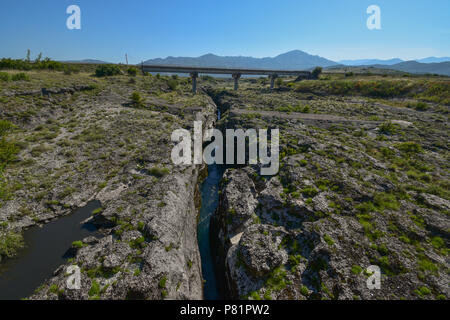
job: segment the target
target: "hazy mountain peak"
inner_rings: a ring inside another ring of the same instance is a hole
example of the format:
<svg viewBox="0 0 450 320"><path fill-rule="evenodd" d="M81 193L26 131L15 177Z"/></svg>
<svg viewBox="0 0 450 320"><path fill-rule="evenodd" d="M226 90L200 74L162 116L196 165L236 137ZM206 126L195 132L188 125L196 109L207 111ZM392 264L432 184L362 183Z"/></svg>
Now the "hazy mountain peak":
<svg viewBox="0 0 450 320"><path fill-rule="evenodd" d="M289 51L285 53L280 54L277 56L275 57L288 56L302 56L309 55L309 54L303 51L299 50L293 50Z"/></svg>
<svg viewBox="0 0 450 320"><path fill-rule="evenodd" d="M429 57L421 59L415 60L422 63L435 63L446 62L450 61L450 57L436 57L432 56L434 57Z"/></svg>
<svg viewBox="0 0 450 320"><path fill-rule="evenodd" d="M243 68L267 69L296 70L302 70L311 69L317 66L326 67L336 65L334 61L329 60L319 56L312 55L300 50L292 50L273 57L258 58L241 56L220 56L210 53L196 57L169 57L165 59L151 59L144 62L147 64L160 64L179 65L205 67Z"/></svg>

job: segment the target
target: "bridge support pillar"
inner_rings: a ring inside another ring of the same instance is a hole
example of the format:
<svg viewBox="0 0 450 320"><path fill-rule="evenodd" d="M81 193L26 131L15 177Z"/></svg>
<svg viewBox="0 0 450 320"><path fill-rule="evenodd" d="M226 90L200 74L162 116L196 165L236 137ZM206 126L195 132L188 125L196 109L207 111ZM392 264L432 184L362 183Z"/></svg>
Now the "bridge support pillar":
<svg viewBox="0 0 450 320"><path fill-rule="evenodd" d="M238 89L238 85L239 87L238 81L241 76L241 74L232 74L232 76L234 80L234 90L237 91Z"/></svg>
<svg viewBox="0 0 450 320"><path fill-rule="evenodd" d="M274 82L275 80L278 76L275 74L269 76L270 80L270 89L273 89L274 87Z"/></svg>
<svg viewBox="0 0 450 320"><path fill-rule="evenodd" d="M195 95L197 91L197 82L198 74L197 72L193 72L189 75L191 75L192 83L192 90Z"/></svg>

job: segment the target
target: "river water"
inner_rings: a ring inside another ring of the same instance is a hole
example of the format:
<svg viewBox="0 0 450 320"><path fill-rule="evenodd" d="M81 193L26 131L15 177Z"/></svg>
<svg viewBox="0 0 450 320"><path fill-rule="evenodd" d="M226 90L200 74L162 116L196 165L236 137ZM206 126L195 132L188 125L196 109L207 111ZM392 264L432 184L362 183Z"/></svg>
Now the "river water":
<svg viewBox="0 0 450 320"><path fill-rule="evenodd" d="M214 264L215 262L211 252L210 237L210 219L218 205L219 195L219 183L225 170L224 166L214 164L208 166L208 176L201 185L200 189L201 193L202 201L200 212L198 228L198 241L201 258L203 278L206 282L204 284L204 299L209 300L214 300L221 299L218 288Z"/></svg>
<svg viewBox="0 0 450 320"><path fill-rule="evenodd" d="M0 265L0 300L22 299L30 295L47 279L51 277L53 272L61 265L64 264L67 258L67 250L70 248L73 241L82 240L84 237L95 234L96 228L90 223L80 224L92 215L92 211L102 206L101 203L95 200L90 202L85 206L76 210L72 214L62 217L55 221L50 222L41 227L35 226L24 232L24 239L26 247L20 251L18 257L4 261Z"/></svg>

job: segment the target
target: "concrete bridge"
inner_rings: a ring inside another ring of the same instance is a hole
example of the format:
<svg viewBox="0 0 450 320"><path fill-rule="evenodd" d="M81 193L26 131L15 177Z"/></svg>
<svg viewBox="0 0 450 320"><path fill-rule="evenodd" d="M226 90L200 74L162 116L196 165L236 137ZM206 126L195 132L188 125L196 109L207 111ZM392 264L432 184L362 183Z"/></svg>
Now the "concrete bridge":
<svg viewBox="0 0 450 320"><path fill-rule="evenodd" d="M234 89L238 90L238 81L241 75L267 75L270 79L270 88L273 89L274 85L274 80L279 76L287 75L292 76L296 76L302 78L310 78L312 72L306 71L284 70L252 69L219 68L211 67L198 67L161 65L146 65L142 64L141 67L143 73L148 72L185 73L190 75L192 79L192 89L194 93L196 93L197 87L197 79L199 74L230 74L234 80Z"/></svg>

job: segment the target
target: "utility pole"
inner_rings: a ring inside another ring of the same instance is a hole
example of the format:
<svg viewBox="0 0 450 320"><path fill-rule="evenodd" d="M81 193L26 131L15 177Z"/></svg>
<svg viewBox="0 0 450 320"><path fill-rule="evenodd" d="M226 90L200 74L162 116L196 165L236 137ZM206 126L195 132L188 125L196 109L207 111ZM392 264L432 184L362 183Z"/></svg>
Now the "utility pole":
<svg viewBox="0 0 450 320"><path fill-rule="evenodd" d="M126 65L128 65L128 57L126 53L125 55L126 61Z"/></svg>

